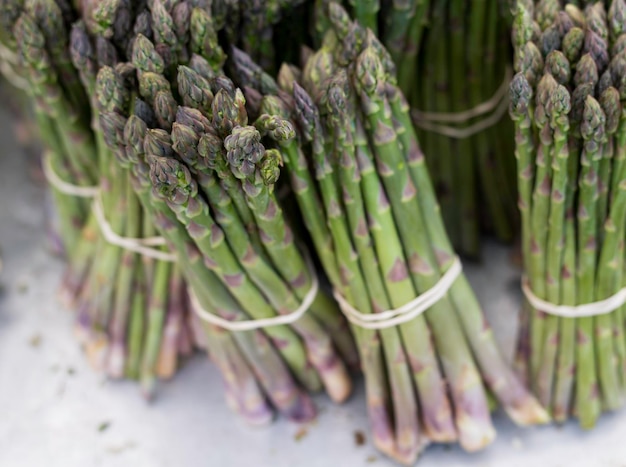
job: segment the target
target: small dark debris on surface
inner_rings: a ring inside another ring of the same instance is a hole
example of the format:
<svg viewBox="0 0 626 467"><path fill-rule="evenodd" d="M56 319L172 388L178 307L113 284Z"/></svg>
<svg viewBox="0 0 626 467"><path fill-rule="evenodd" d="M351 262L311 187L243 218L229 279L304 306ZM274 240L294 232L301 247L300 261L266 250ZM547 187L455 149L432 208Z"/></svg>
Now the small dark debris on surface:
<svg viewBox="0 0 626 467"><path fill-rule="evenodd" d="M377 461L378 460L377 456L373 455L371 455L367 457L366 460L367 463L373 463Z"/></svg>
<svg viewBox="0 0 626 467"><path fill-rule="evenodd" d="M68 367L67 370L67 374L71 376L75 374L76 372L74 368L72 367Z"/></svg>
<svg viewBox="0 0 626 467"><path fill-rule="evenodd" d="M29 345L34 348L38 348L41 343L42 339L40 334L34 334L29 340Z"/></svg>
<svg viewBox="0 0 626 467"><path fill-rule="evenodd" d="M103 432L107 430L110 426L110 422L108 421L104 421L98 425L98 430L99 432Z"/></svg>
<svg viewBox="0 0 626 467"><path fill-rule="evenodd" d="M308 431L306 427L300 427L294 436L294 440L297 442L301 441L308 433Z"/></svg>
<svg viewBox="0 0 626 467"><path fill-rule="evenodd" d="M365 435L362 431L358 430L354 432L354 442L356 446L363 446L365 443L366 439Z"/></svg>

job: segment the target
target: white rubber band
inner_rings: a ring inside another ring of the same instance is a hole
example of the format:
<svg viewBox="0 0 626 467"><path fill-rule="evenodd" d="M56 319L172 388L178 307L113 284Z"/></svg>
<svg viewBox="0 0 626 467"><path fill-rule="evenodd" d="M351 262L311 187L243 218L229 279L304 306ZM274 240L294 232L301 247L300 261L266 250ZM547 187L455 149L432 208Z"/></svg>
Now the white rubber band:
<svg viewBox="0 0 626 467"><path fill-rule="evenodd" d="M462 265L460 260L457 256L453 263L434 286L408 303L398 308L377 313L365 314L357 310L335 289L334 296L339 304L342 311L348 320L357 326L368 329L386 329L409 321L422 314L445 296L448 291L462 272Z"/></svg>
<svg viewBox="0 0 626 467"><path fill-rule="evenodd" d="M157 260L175 262L176 260L176 255L172 253L153 248L155 246L166 245L164 237L151 237L141 238L123 237L114 232L111 226L105 218L102 206L101 196L99 195L93 199L92 207L101 231L105 239L111 244Z"/></svg>
<svg viewBox="0 0 626 467"><path fill-rule="evenodd" d="M270 318L254 319L239 321L230 321L207 311L200 305L196 296L192 289L189 287L189 294L194 312L203 320L210 323L231 331L247 331L274 326L290 324L296 321L303 316L310 307L318 292L319 288L319 282L310 258L306 253L305 258L308 271L312 282L309 290L298 308L288 314L275 316Z"/></svg>
<svg viewBox="0 0 626 467"><path fill-rule="evenodd" d="M165 246L166 242L164 238L160 236L139 238L123 237L114 232L111 226L106 219L103 210L100 192L100 188L95 186L89 187L77 186L66 182L59 177L51 166L51 154L48 150L43 157L43 171L45 176L49 183L61 192L68 195L78 197L93 198L92 207L103 237L111 244L157 260L175 262L177 258L175 254L160 250L152 247Z"/></svg>
<svg viewBox="0 0 626 467"><path fill-rule="evenodd" d="M52 158L51 152L47 151L43 155L42 168L45 176L49 183L60 192L71 196L87 198L94 198L99 192L99 186L79 186L68 183L63 180L57 175L52 166L51 160Z"/></svg>
<svg viewBox="0 0 626 467"><path fill-rule="evenodd" d="M523 277L521 285L523 293L531 305L538 310L552 315L569 318L575 318L590 317L610 313L616 310L626 303L626 286L613 295L603 300L585 304L573 306L563 305L556 305L539 298L532 291L527 277Z"/></svg>
<svg viewBox="0 0 626 467"><path fill-rule="evenodd" d="M411 111L411 115L416 126L426 130L456 139L464 139L482 131L492 126L498 122L506 112L508 108L508 98L507 93L512 73L511 69L507 68L503 81L499 88L489 100L480 104L473 108L460 112L441 113L435 112L426 112L415 109ZM469 126L462 128L440 124L441 123L464 123L471 119L488 113L494 111L489 116Z"/></svg>

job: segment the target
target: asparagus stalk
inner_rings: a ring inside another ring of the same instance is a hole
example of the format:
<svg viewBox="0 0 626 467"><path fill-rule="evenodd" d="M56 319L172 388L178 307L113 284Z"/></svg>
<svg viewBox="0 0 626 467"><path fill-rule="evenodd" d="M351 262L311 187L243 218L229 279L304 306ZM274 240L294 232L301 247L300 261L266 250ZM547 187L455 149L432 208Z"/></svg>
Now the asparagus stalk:
<svg viewBox="0 0 626 467"><path fill-rule="evenodd" d="M536 172L532 198L531 223L532 231L530 241L529 261L530 281L532 289L538 298L545 298L546 294L545 277L545 263L544 259L547 234L547 222L549 211L549 198L551 191L551 171L550 148L552 144L552 132L547 119L545 107L550 96L557 84L551 74L545 74L539 82L537 89L534 122L540 133L540 145L537 151L536 160ZM535 376L539 373L545 315L541 310L535 310L531 323L531 344L532 348L531 363L531 374ZM534 387L537 391L538 380L534 380Z"/></svg>
<svg viewBox="0 0 626 467"><path fill-rule="evenodd" d="M558 85L551 95L546 112L549 113L550 123L554 136L554 143L551 156L552 166L552 181L549 212L549 229L546 246L546 270L547 298L552 303L559 303L563 293L560 280L563 263L563 253L565 241L565 214L569 151L567 145L567 136L569 129L570 94L564 86ZM546 317L542 364L539 371L538 396L544 407L550 408L553 391L554 375L558 345L559 318L553 315ZM549 57L559 53L555 51ZM559 58L565 60L564 55Z"/></svg>
<svg viewBox="0 0 626 467"><path fill-rule="evenodd" d="M596 265L596 245L595 240L597 233L595 219L595 214L597 194L597 168L599 144L604 136L604 129L605 117L601 109L593 97L588 96L585 100L583 118L581 125L581 131L585 144L581 159L582 168L579 179L580 189L580 201L578 217L579 241L578 239L579 261L578 273L580 285L578 299L579 303L588 303L593 302L595 297L594 280ZM593 357L595 336L593 329L593 317L581 318L578 333L578 358L580 362L577 371L577 412L583 427L593 426L601 408L597 395L597 388L595 362Z"/></svg>

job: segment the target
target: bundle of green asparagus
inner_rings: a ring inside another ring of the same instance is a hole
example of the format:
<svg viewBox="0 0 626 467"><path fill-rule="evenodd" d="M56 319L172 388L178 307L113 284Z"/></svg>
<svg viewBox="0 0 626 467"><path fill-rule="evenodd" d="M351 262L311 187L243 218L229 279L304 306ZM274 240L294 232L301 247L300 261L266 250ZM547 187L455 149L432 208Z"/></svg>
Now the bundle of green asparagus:
<svg viewBox="0 0 626 467"><path fill-rule="evenodd" d="M518 164L519 206L521 214L526 295L530 302L526 307L520 340L518 363L540 400L551 412L555 420L563 421L575 413L583 427L592 428L602 410L613 410L622 407L625 387L626 349L624 341L624 306L620 303L601 303L624 287L624 250L626 207L626 118L623 105L626 94L626 59L623 52L626 41L626 1L612 0L607 9L602 2L591 3L583 9L570 4L562 8L558 1L545 0L538 2L519 2L513 32L516 74L510 86L510 112L516 128L516 153Z"/></svg>
<svg viewBox="0 0 626 467"><path fill-rule="evenodd" d="M509 38L509 23L505 2L498 0L415 0L411 1L349 0L349 4L355 19L375 32L387 48L398 70L398 85L405 95L412 109L412 116L425 152L428 165L450 239L458 252L476 259L480 253L480 233L487 232L504 242L511 242L517 230L518 218L515 203L515 166L513 162L513 128L506 116L506 92L512 60ZM328 0L318 0L318 18L324 18L323 6ZM323 30L328 21L317 20L316 27Z"/></svg>
<svg viewBox="0 0 626 467"><path fill-rule="evenodd" d="M342 7L332 2L327 13L332 29L325 38L323 47L310 57L302 71L293 66L283 65L276 83L242 51L234 50L232 54L235 76L249 97L250 112L260 115L254 124L283 157L300 211L325 270L350 320L360 351L367 389L368 410L374 443L383 452L401 462L411 464L427 442L458 442L467 450L478 450L489 444L496 435L491 420L488 392L493 393L512 418L521 425L547 422L547 414L522 385L501 357L478 303L463 273L422 314L384 311L403 308L421 294L433 294L459 265L442 222L434 192L411 121L407 102L397 85L392 59L372 32L350 21ZM285 118L297 129L298 140L293 139Z"/></svg>
<svg viewBox="0 0 626 467"><path fill-rule="evenodd" d="M115 67L101 67L95 92L100 101L109 100L99 117L108 147L116 156L117 163L132 179L135 192L165 238L192 290L197 313L203 318L209 352L224 376L228 403L253 424L268 421L272 407L294 420L308 420L316 414L307 392L325 388L334 401L343 401L351 392L351 382L347 368L357 366L358 356L348 328L334 301L324 291L316 291L317 278L304 245L299 245L270 185L280 162L277 152L264 149L259 131L249 125L243 95L221 71L225 56L219 46L212 16L206 10L195 8L190 11L189 43L181 41L164 49L157 33L149 37L139 32L131 41L131 63L120 63ZM132 77L123 72L132 69Z"/></svg>
<svg viewBox="0 0 626 467"><path fill-rule="evenodd" d="M128 377L141 380L142 391L148 397L153 394L157 378L170 378L176 370L179 357L189 356L197 344L181 272L163 250L162 239L157 238L152 220L146 216L132 190L129 179L120 172L107 146L97 120L90 123L92 116L110 107L110 96L95 96L97 67L111 61L111 54L95 46L82 23L70 24L79 17L77 11L62 9L55 1L40 0L14 1L4 0L2 4L3 22L13 32L8 43L20 58L18 72L29 83L29 92L46 152L42 162L54 196L59 238L64 247L69 266L61 289L64 302L78 310L76 329L91 363L113 378Z"/></svg>

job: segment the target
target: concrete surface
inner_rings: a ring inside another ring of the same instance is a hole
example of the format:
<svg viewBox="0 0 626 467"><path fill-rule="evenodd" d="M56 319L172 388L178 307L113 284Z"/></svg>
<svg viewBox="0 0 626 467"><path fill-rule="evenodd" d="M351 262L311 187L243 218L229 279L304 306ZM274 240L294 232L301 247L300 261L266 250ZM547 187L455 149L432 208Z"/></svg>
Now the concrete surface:
<svg viewBox="0 0 626 467"><path fill-rule="evenodd" d="M172 382L160 386L157 399L151 405L143 401L135 384L108 382L90 370L72 334L72 314L60 307L54 297L62 268L61 262L48 253L43 212L44 190L32 181L32 162L20 152L12 139L8 113L0 111L0 243L4 255L0 300L0 467L86 467L95 466L118 467L212 466L221 467L298 467L395 465L378 454L367 441L367 424L363 409L363 388L361 383L347 405L334 406L323 396L315 398L321 412L317 423L301 427L279 419L270 428L248 428L224 406L217 370L202 356L192 359ZM444 466L499 467L626 467L626 412L603 417L594 432L582 432L573 421L563 427L517 428L501 414L495 415L499 439L482 453L468 454L456 447L429 447L418 463L422 467ZM484 252L485 265L466 268L503 346L511 352L518 305L517 274L508 264L508 250L489 244ZM366 443L358 447L354 434L364 432Z"/></svg>

